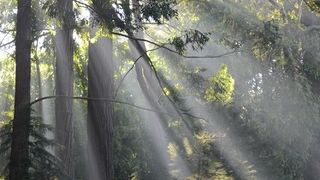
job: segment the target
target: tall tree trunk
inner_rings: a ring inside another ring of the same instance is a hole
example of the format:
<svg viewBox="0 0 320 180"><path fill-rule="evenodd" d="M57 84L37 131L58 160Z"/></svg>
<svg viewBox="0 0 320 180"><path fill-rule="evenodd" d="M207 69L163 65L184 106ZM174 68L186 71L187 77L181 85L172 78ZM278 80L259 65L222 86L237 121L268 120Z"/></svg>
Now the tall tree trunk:
<svg viewBox="0 0 320 180"><path fill-rule="evenodd" d="M113 107L110 102L102 101L88 101L88 136L90 168L89 171L89 179L100 180L113 180L112 150L113 120ZM114 89L112 54L112 40L105 38L100 38L95 44L90 44L89 49L88 76L88 98L106 98L113 99Z"/></svg>
<svg viewBox="0 0 320 180"><path fill-rule="evenodd" d="M176 106L169 101L168 99L164 99L165 106L163 106L159 103L159 99L163 94L162 88L158 83L163 83L161 79L158 79L150 62L151 60L146 51L146 47L144 42L140 42L136 40L129 40L129 46L134 60L138 59L141 55L141 60L136 63L135 68L139 85L146 100L148 104L153 109L159 112L164 111L172 114L176 113L177 116L181 115ZM162 138L173 140L179 145L181 145L181 134L174 132L174 130L170 129L168 125L167 117L160 113L156 113L149 116L155 115L156 118L151 120L159 122L156 122L148 123L153 130L154 134L150 134L150 136L161 135L161 131L165 131ZM161 154L161 146L167 146L167 140L160 142L162 140L157 140L159 141L149 147L155 154L156 159L160 159L156 166L152 167L157 174L160 179L164 177L168 178L170 177L169 170L167 166L170 162L168 154ZM134 34L128 30L127 33L129 36L144 39L144 34L143 30L139 30ZM134 14L135 19L140 19L139 11L135 11ZM138 7L138 0L132 0L133 6ZM187 167L183 167L181 170L187 170ZM159 123L161 127L158 127L158 123ZM152 139L158 139L153 137ZM181 160L179 155L179 160Z"/></svg>
<svg viewBox="0 0 320 180"><path fill-rule="evenodd" d="M138 82L144 97L145 97L148 106L155 110L159 112L163 110L157 100L158 100L162 93L162 91L160 87L153 71L148 61L149 57L146 53L146 46L144 42L140 42L135 40L129 40L129 45L132 56L136 60L141 57L141 59L136 63L135 68L136 73ZM149 136L151 143L154 139L158 139L156 143L152 143L148 148L153 152L153 157L159 160L159 162L151 164L151 168L157 177L154 177L154 179L162 179L163 177L168 178L170 177L169 172L167 165L169 162L169 157L167 154L163 154L160 147L167 147L166 137L163 132L168 126L166 120L168 119L160 113L150 113L147 117L151 117L153 122L147 122L146 125L149 129L152 129L152 133ZM127 32L128 35L139 38L144 38L144 33L142 29L135 33L128 31ZM139 20L140 18L139 8L134 13L134 18ZM133 6L138 7L139 0L132 0ZM139 21L138 21L139 25L143 24ZM157 138L153 136L162 136Z"/></svg>
<svg viewBox="0 0 320 180"><path fill-rule="evenodd" d="M73 96L73 39L72 35L73 31L70 26L65 20L71 18L66 16L71 13L73 8L72 4L72 0L58 0L58 8L61 15L63 16L58 19L61 20L62 27L57 27L56 38L56 96ZM72 108L73 104L71 98L58 97L55 102L56 132L55 136L56 140L59 145L56 149L56 155L61 159L64 173L69 177L67 178L73 179L74 177L73 150L72 146L73 142L73 131L72 112Z"/></svg>
<svg viewBox="0 0 320 180"><path fill-rule="evenodd" d="M13 126L12 137L11 152L9 168L9 180L23 180L28 179L28 169L30 164L29 153L29 148L28 144L30 123L30 105L29 107L30 100L31 58L31 46L32 42L31 21L32 21L31 14L31 0L18 0L18 7L17 20L16 29L17 27L16 36L16 74L15 97L14 113Z"/></svg>

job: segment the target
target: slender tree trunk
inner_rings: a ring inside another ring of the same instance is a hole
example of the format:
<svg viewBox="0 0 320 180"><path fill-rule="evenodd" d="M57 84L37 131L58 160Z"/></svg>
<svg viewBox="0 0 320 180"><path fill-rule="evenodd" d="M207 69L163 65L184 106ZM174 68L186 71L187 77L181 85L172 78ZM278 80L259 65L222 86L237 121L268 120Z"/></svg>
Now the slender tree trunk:
<svg viewBox="0 0 320 180"><path fill-rule="evenodd" d="M23 180L28 179L28 169L30 164L29 153L29 145L28 145L30 122L30 105L29 107L30 100L31 58L31 46L32 42L31 21L31 0L18 0L18 7L17 20L16 29L17 27L16 36L16 74L15 97L14 113L13 126L12 137L11 152L9 168L9 180Z"/></svg>
<svg viewBox="0 0 320 180"><path fill-rule="evenodd" d="M113 118L113 106L111 103L104 101L88 101L88 136L90 168L89 173L89 179L100 180L113 180L112 150L112 144L113 126L112 122ZM88 78L88 98L113 98L114 88L112 54L112 40L105 38L101 38L95 44L90 44L89 49Z"/></svg>
<svg viewBox="0 0 320 180"><path fill-rule="evenodd" d="M38 94L38 98L41 98L43 96L42 93L42 82L41 77L40 64L40 60L37 54L37 50L36 49L34 57L36 65L36 69L38 84L38 88L39 92ZM43 105L41 101L38 104L38 111L41 116L43 115ZM39 47L38 46L38 42L37 41L37 46L35 48Z"/></svg>
<svg viewBox="0 0 320 180"><path fill-rule="evenodd" d="M56 38L56 95L73 96L73 39L72 35L73 31L69 25L64 20L71 17L65 17L72 12L72 0L58 0L58 5L59 11L62 16L59 20L61 20L62 27L57 27ZM56 132L55 136L56 140L59 145L56 149L56 155L61 159L63 167L64 173L71 179L75 178L74 177L73 150L72 146L73 142L73 133L72 110L73 104L72 99L68 98L56 98L55 104L55 108L56 126L55 125Z"/></svg>

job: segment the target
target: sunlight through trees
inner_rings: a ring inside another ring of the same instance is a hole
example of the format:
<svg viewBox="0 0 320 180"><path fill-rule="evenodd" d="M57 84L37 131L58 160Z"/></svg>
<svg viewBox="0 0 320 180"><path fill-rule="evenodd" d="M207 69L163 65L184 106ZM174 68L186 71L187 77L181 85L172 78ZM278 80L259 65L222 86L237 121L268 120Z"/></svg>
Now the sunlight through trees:
<svg viewBox="0 0 320 180"><path fill-rule="evenodd" d="M0 0L0 180L174 180L234 180L238 179L251 180L317 180L320 176L320 43L320 0L118 0Z"/></svg>

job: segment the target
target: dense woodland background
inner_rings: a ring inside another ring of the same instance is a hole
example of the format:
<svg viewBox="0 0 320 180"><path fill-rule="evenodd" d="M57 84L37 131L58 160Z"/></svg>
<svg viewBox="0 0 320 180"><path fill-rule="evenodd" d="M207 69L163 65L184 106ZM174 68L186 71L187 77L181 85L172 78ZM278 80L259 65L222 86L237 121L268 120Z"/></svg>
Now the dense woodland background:
<svg viewBox="0 0 320 180"><path fill-rule="evenodd" d="M0 0L0 179L19 180L82 180L139 180L207 180L259 179L274 180L318 180L320 175L320 0L17 0Z"/></svg>

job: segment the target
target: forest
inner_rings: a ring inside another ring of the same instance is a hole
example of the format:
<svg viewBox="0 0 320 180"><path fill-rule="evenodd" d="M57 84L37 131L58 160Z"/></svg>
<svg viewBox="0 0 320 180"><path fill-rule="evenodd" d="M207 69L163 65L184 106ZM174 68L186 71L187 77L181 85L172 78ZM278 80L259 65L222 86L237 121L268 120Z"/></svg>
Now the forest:
<svg viewBox="0 0 320 180"><path fill-rule="evenodd" d="M0 0L0 180L320 180L320 0Z"/></svg>

